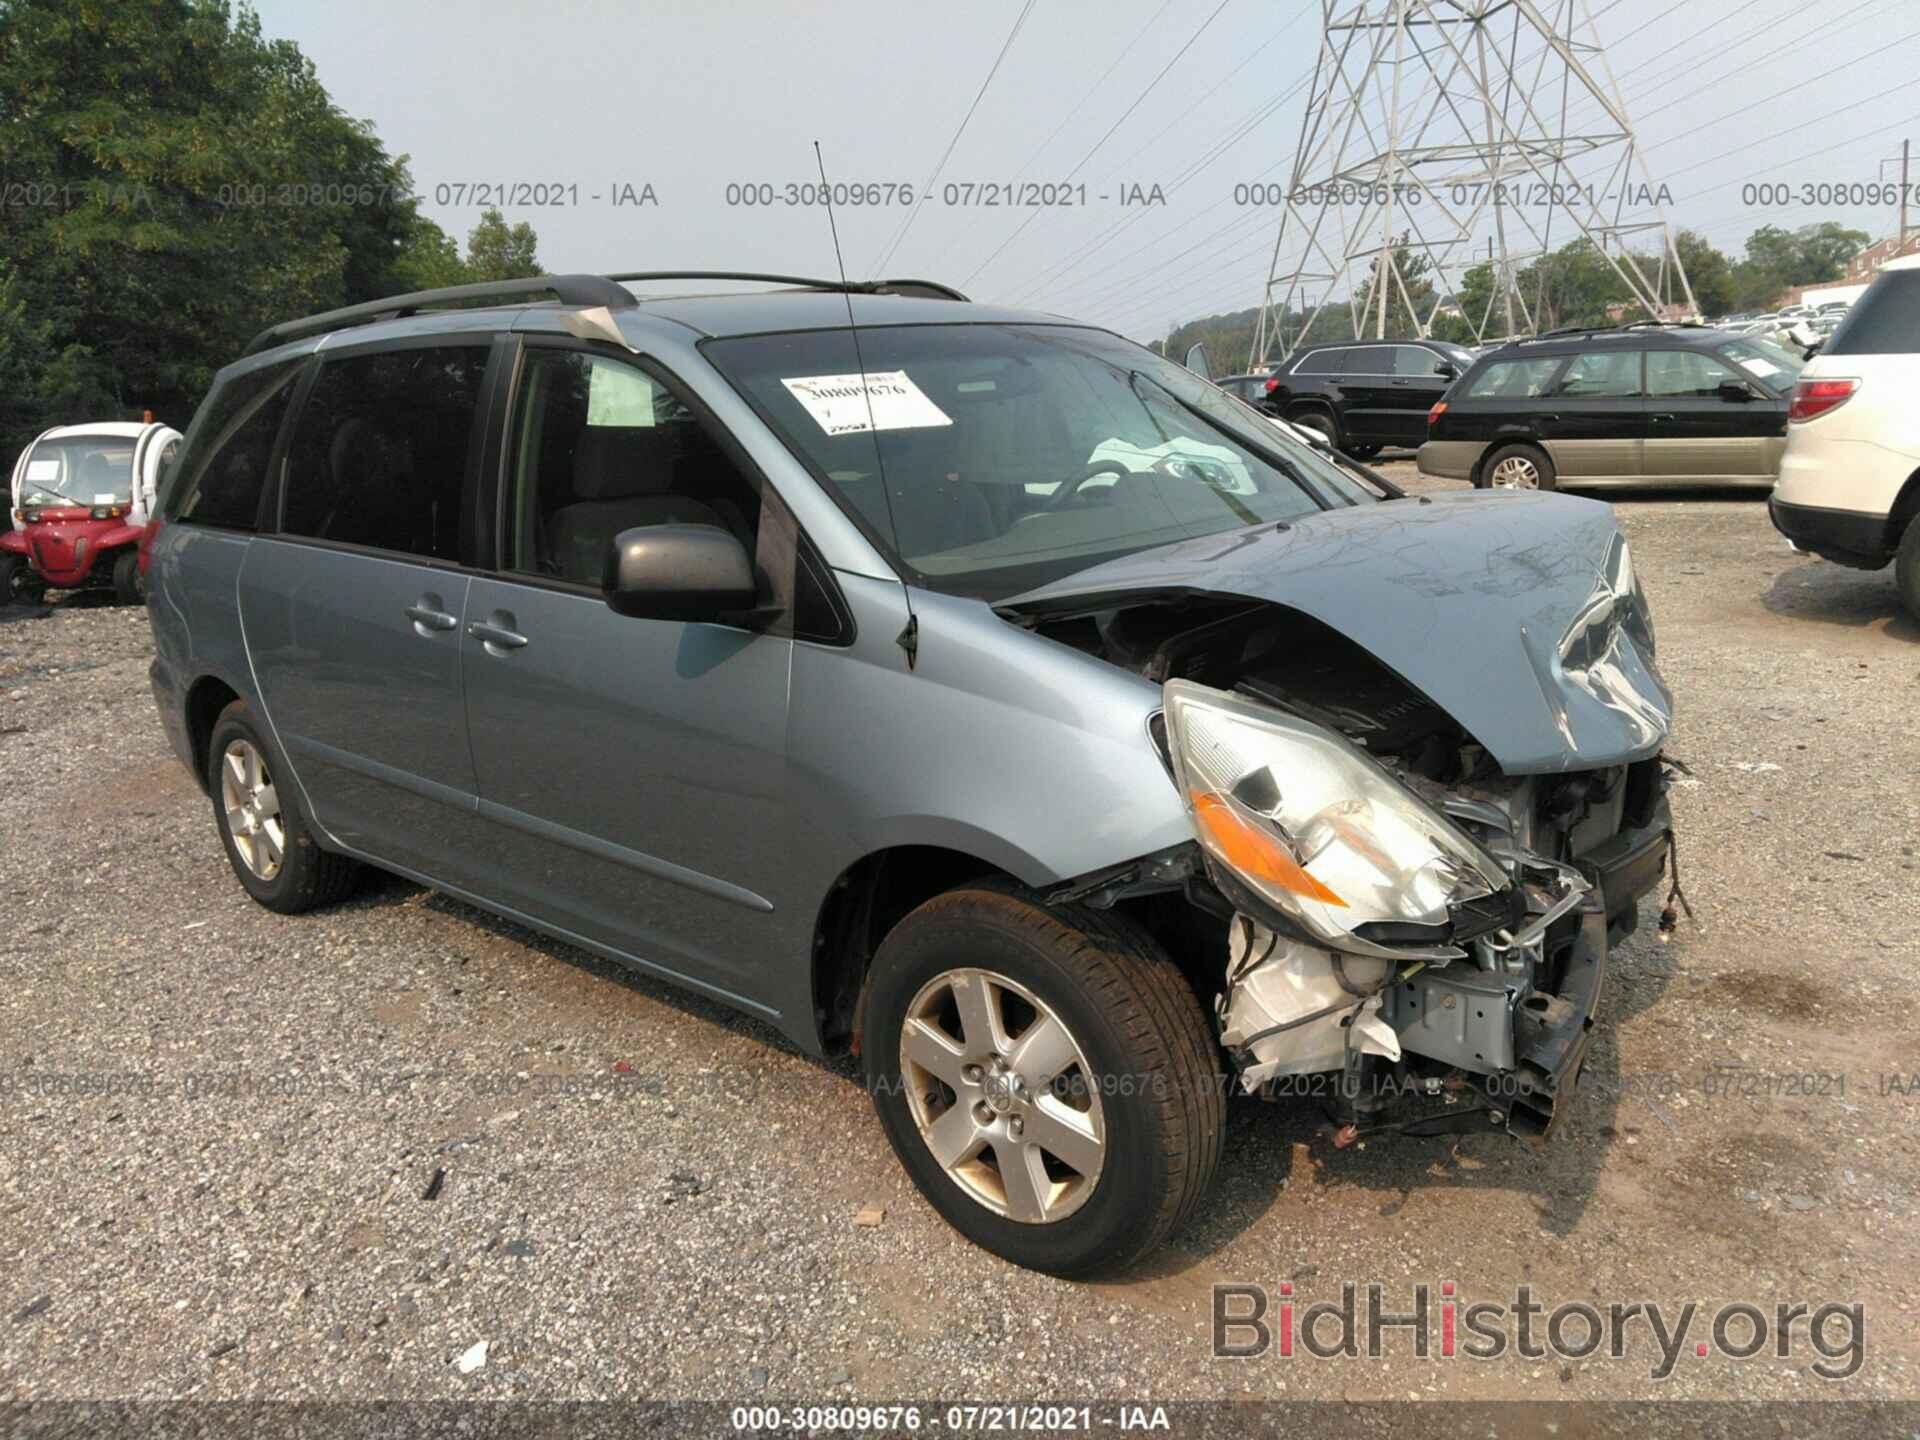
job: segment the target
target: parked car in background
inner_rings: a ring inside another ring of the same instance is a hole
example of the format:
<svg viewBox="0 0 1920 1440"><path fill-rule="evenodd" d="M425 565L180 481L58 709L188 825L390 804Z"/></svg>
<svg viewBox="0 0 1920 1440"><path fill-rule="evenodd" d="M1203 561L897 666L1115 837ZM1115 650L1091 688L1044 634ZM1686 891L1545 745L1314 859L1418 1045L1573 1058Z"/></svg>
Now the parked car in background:
<svg viewBox="0 0 1920 1440"><path fill-rule="evenodd" d="M1796 549L1856 568L1879 569L1893 561L1903 605L1920 620L1920 411L1914 400L1920 393L1920 255L1890 261L1801 374L1792 398L1785 452L1770 503L1771 521Z"/></svg>
<svg viewBox="0 0 1920 1440"><path fill-rule="evenodd" d="M164 472L179 446L181 433L158 423L97 422L51 428L43 433L19 456L11 476L11 514L16 528L0 535L0 602L37 598L46 589L111 588L123 603L138 603L143 593L137 551Z"/></svg>
<svg viewBox="0 0 1920 1440"><path fill-rule="evenodd" d="M1471 1127L1539 1137L1574 1098L1609 963L1672 852L1662 751L1672 717L1645 596L1610 508L1565 496L1460 494L1384 500L1195 373L1103 330L982 305L923 282L859 286L768 276L769 293L633 296L614 277L568 275L393 298L273 328L216 378L190 429L151 549L154 698L171 745L211 797L211 822L241 888L268 909L298 913L348 894L363 863L386 868L751 1014L809 1053L856 1053L882 1129L927 1202L973 1242L1020 1264L1069 1275L1128 1266L1196 1211L1222 1155L1226 1090L1325 1097L1340 1125L1388 1132L1444 1093ZM714 275L632 278L710 290Z"/></svg>
<svg viewBox="0 0 1920 1440"><path fill-rule="evenodd" d="M1434 407L1418 461L1422 473L1485 487L1541 489L1656 484L1771 486L1786 432L1787 402L1802 362L1759 337L1730 336L1713 326L1645 323L1612 329L1563 332L1510 344L1481 358Z"/></svg>
<svg viewBox="0 0 1920 1440"><path fill-rule="evenodd" d="M1298 351L1275 370L1266 383L1264 408L1301 428L1324 435L1331 445L1363 461L1389 446L1415 448L1425 440L1427 411L1474 361L1470 353L1459 345L1427 340L1321 343Z"/></svg>

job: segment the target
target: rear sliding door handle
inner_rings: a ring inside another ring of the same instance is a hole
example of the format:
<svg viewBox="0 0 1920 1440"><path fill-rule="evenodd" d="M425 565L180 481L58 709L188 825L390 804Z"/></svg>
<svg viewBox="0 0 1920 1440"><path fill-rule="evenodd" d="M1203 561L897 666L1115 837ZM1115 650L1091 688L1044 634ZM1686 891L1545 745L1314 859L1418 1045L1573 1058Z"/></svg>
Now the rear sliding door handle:
<svg viewBox="0 0 1920 1440"><path fill-rule="evenodd" d="M468 623L467 630L468 635L483 642L492 653L498 654L524 647L529 643L528 638L502 624L476 621Z"/></svg>
<svg viewBox="0 0 1920 1440"><path fill-rule="evenodd" d="M1648 419L1657 422L1663 421L1668 422L1673 422L1676 418L1674 414L1667 413L1651 414Z"/></svg>

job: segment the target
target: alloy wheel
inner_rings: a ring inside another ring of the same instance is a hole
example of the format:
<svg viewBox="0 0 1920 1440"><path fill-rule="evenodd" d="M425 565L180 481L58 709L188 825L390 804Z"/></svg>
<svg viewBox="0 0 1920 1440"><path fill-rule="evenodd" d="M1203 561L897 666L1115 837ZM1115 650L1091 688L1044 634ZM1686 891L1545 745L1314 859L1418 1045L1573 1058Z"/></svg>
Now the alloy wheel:
<svg viewBox="0 0 1920 1440"><path fill-rule="evenodd" d="M269 882L279 873L284 859L286 836L280 805L272 777L258 749L246 740L236 739L229 744L221 759L221 798L229 833L238 853L252 875Z"/></svg>
<svg viewBox="0 0 1920 1440"><path fill-rule="evenodd" d="M1004 976L977 968L944 972L927 983L913 999L900 1033L900 1071L919 1136L950 1178L976 1202L1013 1221L1036 1224L1057 1222L1083 1206L1100 1179L1106 1151L1106 1133L1097 1080L1081 1047L1058 1015L1028 990Z"/></svg>
<svg viewBox="0 0 1920 1440"><path fill-rule="evenodd" d="M1494 488L1539 489L1540 474L1537 465L1526 455L1514 454L1501 459L1493 468L1489 482Z"/></svg>

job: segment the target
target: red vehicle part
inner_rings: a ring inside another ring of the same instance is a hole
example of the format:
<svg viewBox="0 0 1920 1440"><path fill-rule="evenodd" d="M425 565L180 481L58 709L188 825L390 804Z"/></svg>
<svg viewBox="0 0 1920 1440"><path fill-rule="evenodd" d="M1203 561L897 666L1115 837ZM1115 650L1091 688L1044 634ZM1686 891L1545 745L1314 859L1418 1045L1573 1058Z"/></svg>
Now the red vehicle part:
<svg viewBox="0 0 1920 1440"><path fill-rule="evenodd" d="M128 523L122 507L42 507L25 512L26 525L6 538L20 540L37 576L50 588L77 589L92 583L111 583L114 558L127 547L139 544L142 528ZM101 518L95 518L100 508L112 512Z"/></svg>

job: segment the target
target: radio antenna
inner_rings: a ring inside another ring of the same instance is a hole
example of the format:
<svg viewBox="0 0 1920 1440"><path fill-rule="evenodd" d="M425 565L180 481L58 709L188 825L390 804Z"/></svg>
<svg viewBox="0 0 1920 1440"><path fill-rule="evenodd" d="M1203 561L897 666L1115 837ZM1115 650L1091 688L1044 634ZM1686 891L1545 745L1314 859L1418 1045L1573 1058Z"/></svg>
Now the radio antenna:
<svg viewBox="0 0 1920 1440"><path fill-rule="evenodd" d="M859 376L859 384L869 417L869 428L889 526L897 557L901 554L898 528L894 515L870 392L848 280L840 245L831 197L831 188L825 171L820 142L816 139L813 143L824 205L827 214ZM910 585L902 579L908 621L896 640L906 655L910 671L917 665L918 621L913 608Z"/></svg>

